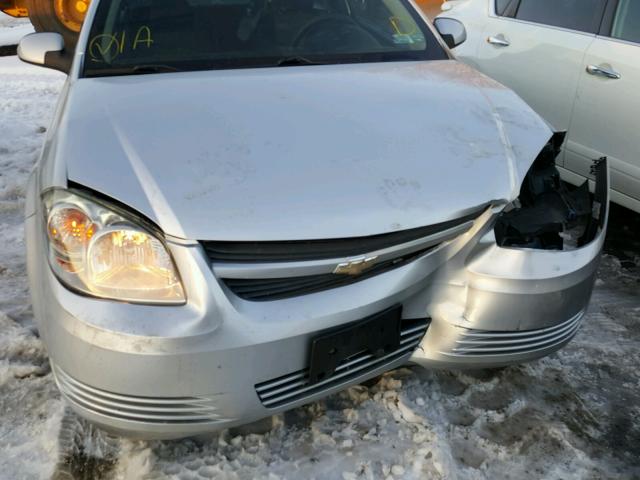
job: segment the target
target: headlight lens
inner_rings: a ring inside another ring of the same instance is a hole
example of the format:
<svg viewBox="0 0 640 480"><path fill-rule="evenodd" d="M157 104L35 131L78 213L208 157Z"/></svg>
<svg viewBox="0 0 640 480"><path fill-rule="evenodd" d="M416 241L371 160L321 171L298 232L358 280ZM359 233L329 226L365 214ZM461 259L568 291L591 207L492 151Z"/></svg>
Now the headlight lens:
<svg viewBox="0 0 640 480"><path fill-rule="evenodd" d="M62 283L73 289L97 297L128 302L162 304L183 304L186 300L182 284L173 260L166 246L155 230L116 208L74 192L62 190L50 190L43 195L45 210L50 265L53 271Z"/></svg>

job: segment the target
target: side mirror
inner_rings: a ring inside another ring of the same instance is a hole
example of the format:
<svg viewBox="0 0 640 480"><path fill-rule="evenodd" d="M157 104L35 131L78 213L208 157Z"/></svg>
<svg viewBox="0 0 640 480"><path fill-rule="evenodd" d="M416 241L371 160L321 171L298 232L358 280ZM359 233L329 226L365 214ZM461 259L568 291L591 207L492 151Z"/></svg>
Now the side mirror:
<svg viewBox="0 0 640 480"><path fill-rule="evenodd" d="M436 29L440 34L447 45L452 49L460 45L466 41L467 37L467 33L463 24L459 20L448 18L435 18L434 25Z"/></svg>
<svg viewBox="0 0 640 480"><path fill-rule="evenodd" d="M23 37L18 46L18 55L21 60L27 63L54 69L65 73L69 72L72 61L72 56L65 51L65 43L62 35L55 33L33 33Z"/></svg>
<svg viewBox="0 0 640 480"><path fill-rule="evenodd" d="M453 7L452 3L448 2L450 1L446 1L442 4L441 9L444 12L451 10Z"/></svg>

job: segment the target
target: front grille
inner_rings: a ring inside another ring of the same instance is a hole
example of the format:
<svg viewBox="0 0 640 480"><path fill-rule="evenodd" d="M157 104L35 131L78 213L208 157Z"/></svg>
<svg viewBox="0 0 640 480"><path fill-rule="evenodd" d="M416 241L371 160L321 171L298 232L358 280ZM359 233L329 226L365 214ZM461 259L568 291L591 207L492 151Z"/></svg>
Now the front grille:
<svg viewBox="0 0 640 480"><path fill-rule="evenodd" d="M580 313L568 320L556 326L542 329L517 332L503 332L461 329L460 338L456 341L456 345L451 352L441 352L450 356L478 357L526 354L558 346L569 341L577 332L581 325L584 312Z"/></svg>
<svg viewBox="0 0 640 480"><path fill-rule="evenodd" d="M404 320L402 324L400 348L382 357L378 358L367 352L361 352L343 361L336 369L333 375L320 382L310 385L308 368L259 384L255 386L259 399L266 408L276 408L295 403L337 386L348 383L373 371L409 356L416 349L427 330L430 323L430 319L421 319L417 320Z"/></svg>
<svg viewBox="0 0 640 480"><path fill-rule="evenodd" d="M357 256L367 252L372 252L396 246L442 232L476 219L489 207L484 205L466 216L453 220L429 226L408 230L366 237L359 237L340 239L297 241L263 242L237 242L203 241L201 243L211 262L230 262L241 263L310 261L311 260L330 259Z"/></svg>
<svg viewBox="0 0 640 480"><path fill-rule="evenodd" d="M109 392L89 386L71 377L57 366L53 366L54 377L62 394L68 401L89 412L98 415L118 420L139 422L155 424L214 424L227 420L216 413L217 409L212 399L201 397L187 397L157 398L122 395Z"/></svg>
<svg viewBox="0 0 640 480"><path fill-rule="evenodd" d="M222 278L225 285L236 295L246 300L253 301L269 301L294 297L349 285L389 271L407 264L437 247L437 246L386 261L378 264L358 276L341 275L332 273L299 277L248 279L238 279Z"/></svg>

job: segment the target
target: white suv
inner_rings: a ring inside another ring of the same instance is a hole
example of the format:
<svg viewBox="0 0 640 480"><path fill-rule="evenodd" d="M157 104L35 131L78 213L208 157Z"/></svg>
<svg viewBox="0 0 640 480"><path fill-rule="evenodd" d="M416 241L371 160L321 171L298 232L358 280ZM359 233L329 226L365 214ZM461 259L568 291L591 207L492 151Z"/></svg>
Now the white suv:
<svg viewBox="0 0 640 480"><path fill-rule="evenodd" d="M568 131L567 142L558 162L563 178L576 185L589 178L592 160L606 155L611 160L612 201L640 212L640 137L637 126L637 118L640 108L640 2L635 0L460 0L444 4L445 13L439 16L461 20L467 29L468 40L454 50L459 59L470 64L514 90L556 129Z"/></svg>

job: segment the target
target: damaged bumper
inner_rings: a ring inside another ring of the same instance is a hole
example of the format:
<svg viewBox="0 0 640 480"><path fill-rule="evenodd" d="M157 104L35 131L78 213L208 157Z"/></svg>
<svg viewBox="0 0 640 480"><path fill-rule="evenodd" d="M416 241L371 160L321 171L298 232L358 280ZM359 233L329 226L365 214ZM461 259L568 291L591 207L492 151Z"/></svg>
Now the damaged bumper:
<svg viewBox="0 0 640 480"><path fill-rule="evenodd" d="M604 239L604 232L599 233L592 243L574 251L543 251L510 249L497 246L492 232L480 241L464 272L466 282L461 286L451 285L447 299L434 308L431 326L420 347L411 360L425 366L447 366L479 368L501 366L528 361L548 355L565 345L577 332L589 303Z"/></svg>
<svg viewBox="0 0 640 480"><path fill-rule="evenodd" d="M452 283L434 307L431 326L423 341L411 360L419 365L470 368L496 367L533 360L553 353L570 341L578 331L590 301L606 233L609 201L609 171L606 157L594 162L593 173L596 180L593 197L589 195L589 184L570 192L561 184L553 165L549 168L548 160L556 157L551 153L547 159L541 158L530 172L522 192L524 206L520 203L517 211L502 213L496 220L496 228L484 236L465 260L465 265L457 282ZM534 219L529 225L522 219ZM503 235L510 229L512 235Z"/></svg>

